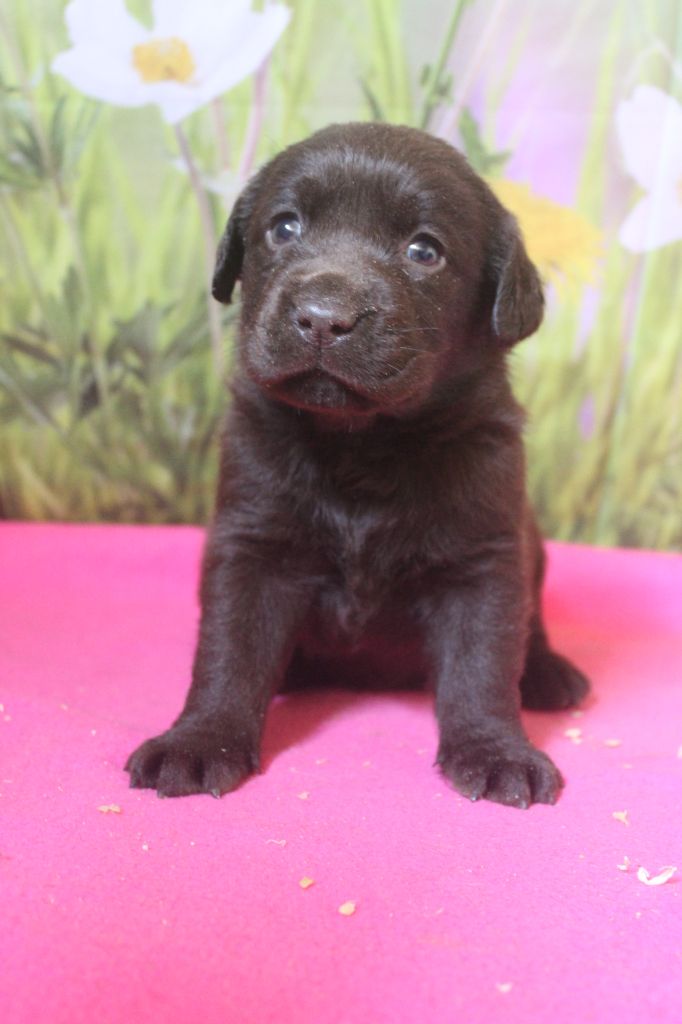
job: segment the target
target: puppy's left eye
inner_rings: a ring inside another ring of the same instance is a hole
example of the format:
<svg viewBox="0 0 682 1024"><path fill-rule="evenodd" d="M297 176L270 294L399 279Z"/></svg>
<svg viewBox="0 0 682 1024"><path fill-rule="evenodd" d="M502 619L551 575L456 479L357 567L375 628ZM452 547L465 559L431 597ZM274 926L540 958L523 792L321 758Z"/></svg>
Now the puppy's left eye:
<svg viewBox="0 0 682 1024"><path fill-rule="evenodd" d="M406 253L407 258L425 267L433 267L439 264L443 257L441 246L433 239L426 235L414 238L407 248Z"/></svg>
<svg viewBox="0 0 682 1024"><path fill-rule="evenodd" d="M299 238L302 230L300 221L294 214L283 214L276 218L268 232L268 237L271 243L276 246L282 246Z"/></svg>

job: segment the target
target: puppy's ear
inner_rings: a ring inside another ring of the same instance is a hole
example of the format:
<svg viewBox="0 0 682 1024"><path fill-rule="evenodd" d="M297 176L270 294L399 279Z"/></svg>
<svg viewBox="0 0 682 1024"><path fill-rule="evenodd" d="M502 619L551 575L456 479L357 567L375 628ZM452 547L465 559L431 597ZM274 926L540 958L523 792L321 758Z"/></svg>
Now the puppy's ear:
<svg viewBox="0 0 682 1024"><path fill-rule="evenodd" d="M542 321L544 309L544 299L542 285L537 271L527 255L516 219L505 210L501 228L496 234L491 264L495 285L495 295L492 313L492 325L494 333L503 345L510 346L534 333Z"/></svg>
<svg viewBox="0 0 682 1024"><path fill-rule="evenodd" d="M212 295L218 301L226 304L230 303L234 287L241 274L245 249L245 236L258 189L260 185L261 172L258 173L244 189L236 201L228 220L223 234L218 245L212 283Z"/></svg>

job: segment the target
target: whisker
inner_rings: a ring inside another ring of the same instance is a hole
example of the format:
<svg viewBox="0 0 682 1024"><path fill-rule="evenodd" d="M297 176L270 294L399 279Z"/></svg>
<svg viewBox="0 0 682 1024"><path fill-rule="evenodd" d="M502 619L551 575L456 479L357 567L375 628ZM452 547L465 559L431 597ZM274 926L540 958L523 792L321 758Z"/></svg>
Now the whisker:
<svg viewBox="0 0 682 1024"><path fill-rule="evenodd" d="M411 334L431 332L440 332L441 328L434 326L411 327L407 328L395 328L389 325L385 328L387 333L396 335L399 334Z"/></svg>
<svg viewBox="0 0 682 1024"><path fill-rule="evenodd" d="M400 351L405 353L420 354L426 353L430 351L428 348L417 347L411 346L401 346Z"/></svg>

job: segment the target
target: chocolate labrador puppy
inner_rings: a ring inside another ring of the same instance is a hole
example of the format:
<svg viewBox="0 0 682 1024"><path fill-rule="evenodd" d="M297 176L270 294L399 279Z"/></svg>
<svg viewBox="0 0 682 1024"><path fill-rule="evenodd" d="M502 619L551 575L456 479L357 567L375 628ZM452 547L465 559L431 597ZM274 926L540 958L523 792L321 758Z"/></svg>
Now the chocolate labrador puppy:
<svg viewBox="0 0 682 1024"><path fill-rule="evenodd" d="M401 688L432 684L440 735L437 762L443 775L471 800L484 798L519 807L556 801L563 782L553 762L530 744L521 727L520 708L561 709L577 704L589 689L584 675L549 647L540 611L543 549L526 496L521 411L511 393L505 361L511 346L537 330L544 312L541 285L513 218L460 154L444 142L411 128L361 123L329 127L280 153L253 178L235 205L218 250L213 295L227 304L238 279L242 281L241 329L224 440L216 509L202 567L200 636L185 710L167 732L142 744L126 762L132 786L155 788L160 796L229 792L259 768L259 748L268 701L281 688L312 684Z"/></svg>

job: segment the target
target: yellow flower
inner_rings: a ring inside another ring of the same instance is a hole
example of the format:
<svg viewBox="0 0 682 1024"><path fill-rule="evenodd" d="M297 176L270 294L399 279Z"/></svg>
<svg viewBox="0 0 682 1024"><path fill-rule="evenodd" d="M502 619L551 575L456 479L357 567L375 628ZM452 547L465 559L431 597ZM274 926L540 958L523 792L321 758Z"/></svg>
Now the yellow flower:
<svg viewBox="0 0 682 1024"><path fill-rule="evenodd" d="M544 279L556 285L559 292L595 282L597 263L603 251L603 234L580 213L532 192L529 186L504 179L490 179L488 183L502 204L515 215L519 223L529 255Z"/></svg>

